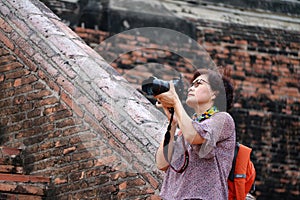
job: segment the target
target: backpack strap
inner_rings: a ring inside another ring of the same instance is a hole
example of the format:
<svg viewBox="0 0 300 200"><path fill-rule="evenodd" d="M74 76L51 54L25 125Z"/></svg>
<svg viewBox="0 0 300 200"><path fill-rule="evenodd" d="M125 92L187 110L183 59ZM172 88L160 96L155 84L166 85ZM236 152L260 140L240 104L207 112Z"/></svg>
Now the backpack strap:
<svg viewBox="0 0 300 200"><path fill-rule="evenodd" d="M250 156L252 149L242 144L239 144L239 149L238 154L236 159L237 166L235 168L234 174L234 178L246 178L246 176L247 166L250 159Z"/></svg>
<svg viewBox="0 0 300 200"><path fill-rule="evenodd" d="M244 145L240 144L239 147L239 149L236 160L236 166L234 172L234 185L236 193L236 200L244 200L246 196L246 188L245 190L246 177L247 167L250 160L250 156L252 149Z"/></svg>
<svg viewBox="0 0 300 200"><path fill-rule="evenodd" d="M234 180L234 174L236 163L237 156L239 149L239 145L240 145L237 141L235 148L233 162L232 161L232 166L228 179L233 182Z"/></svg>

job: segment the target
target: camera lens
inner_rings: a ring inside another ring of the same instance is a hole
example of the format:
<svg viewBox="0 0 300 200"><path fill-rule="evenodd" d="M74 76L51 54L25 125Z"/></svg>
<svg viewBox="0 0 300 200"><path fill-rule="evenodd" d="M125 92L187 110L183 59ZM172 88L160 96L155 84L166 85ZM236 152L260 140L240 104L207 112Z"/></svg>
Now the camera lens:
<svg viewBox="0 0 300 200"><path fill-rule="evenodd" d="M166 81L161 80L156 78L157 77L151 77L143 81L142 86L142 90L148 95L152 95L154 96L168 91L169 89L169 83Z"/></svg>

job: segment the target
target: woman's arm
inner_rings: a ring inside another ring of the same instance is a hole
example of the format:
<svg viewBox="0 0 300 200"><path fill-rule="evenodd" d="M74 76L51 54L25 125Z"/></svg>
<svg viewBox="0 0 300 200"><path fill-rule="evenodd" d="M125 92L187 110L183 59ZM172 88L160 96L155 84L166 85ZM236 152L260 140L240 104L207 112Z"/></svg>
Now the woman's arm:
<svg viewBox="0 0 300 200"><path fill-rule="evenodd" d="M190 144L201 144L205 142L205 139L200 136L195 129L192 123L192 120L187 113L183 107L182 103L178 100L174 108L177 118L179 126L186 141Z"/></svg>
<svg viewBox="0 0 300 200"><path fill-rule="evenodd" d="M201 144L205 142L205 139L200 136L196 131L194 127L193 128L192 120L186 112L178 96L174 87L174 83L170 82L170 89L169 91L156 96L155 96L160 102L164 108L169 108L173 107L175 111L175 115L176 115L179 126L186 141L191 144Z"/></svg>

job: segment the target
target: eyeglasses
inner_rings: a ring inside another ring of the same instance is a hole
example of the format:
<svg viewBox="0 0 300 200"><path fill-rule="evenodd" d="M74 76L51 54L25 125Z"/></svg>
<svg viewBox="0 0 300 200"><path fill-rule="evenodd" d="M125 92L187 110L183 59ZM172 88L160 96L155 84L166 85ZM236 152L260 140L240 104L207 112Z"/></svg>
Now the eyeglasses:
<svg viewBox="0 0 300 200"><path fill-rule="evenodd" d="M194 86L196 88L200 85L202 85L204 83L210 84L208 82L203 79L197 79L193 81L191 85L192 88Z"/></svg>

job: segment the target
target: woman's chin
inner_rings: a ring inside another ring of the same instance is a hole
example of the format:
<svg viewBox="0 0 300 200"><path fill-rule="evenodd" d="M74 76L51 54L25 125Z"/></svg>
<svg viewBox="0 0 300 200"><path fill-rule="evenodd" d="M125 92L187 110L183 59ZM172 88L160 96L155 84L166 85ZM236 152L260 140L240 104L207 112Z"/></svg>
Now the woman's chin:
<svg viewBox="0 0 300 200"><path fill-rule="evenodd" d="M189 99L186 100L186 105L191 108L194 108L195 104L196 103Z"/></svg>

